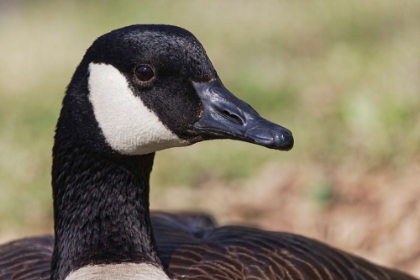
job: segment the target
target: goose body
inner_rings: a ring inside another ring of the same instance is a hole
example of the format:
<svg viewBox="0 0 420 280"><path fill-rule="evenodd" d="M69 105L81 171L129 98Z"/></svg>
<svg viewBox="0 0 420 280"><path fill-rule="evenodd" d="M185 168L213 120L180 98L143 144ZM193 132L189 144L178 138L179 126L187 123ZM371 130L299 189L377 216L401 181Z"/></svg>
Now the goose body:
<svg viewBox="0 0 420 280"><path fill-rule="evenodd" d="M235 226L219 227L207 215L149 213L149 180L155 152L163 149L184 146L211 139L229 139L245 141L277 150L287 150L293 147L293 138L290 131L264 119L246 103L238 99L224 87L200 43L191 33L178 27L159 25L135 25L113 31L98 38L87 51L68 86L57 125L53 153L52 181L54 205L54 237L50 236L22 239L0 246L0 279L51 279L56 280L91 279L148 279L152 280L189 279L416 279L399 271L381 267L313 240L296 235Z"/></svg>
<svg viewBox="0 0 420 280"><path fill-rule="evenodd" d="M236 279L286 279L290 280L301 279L309 280L362 279L385 279L412 280L416 278L398 271L375 265L363 259L338 250L320 242L297 235L281 232L269 232L251 228L231 226L218 227L206 216L193 216L151 212L151 219L157 244L158 254L171 279L193 279L226 280ZM18 240L0 247L0 279L32 280L38 279L45 280L50 279L50 265L54 242L53 236L40 237ZM15 278L9 277L15 274Z"/></svg>

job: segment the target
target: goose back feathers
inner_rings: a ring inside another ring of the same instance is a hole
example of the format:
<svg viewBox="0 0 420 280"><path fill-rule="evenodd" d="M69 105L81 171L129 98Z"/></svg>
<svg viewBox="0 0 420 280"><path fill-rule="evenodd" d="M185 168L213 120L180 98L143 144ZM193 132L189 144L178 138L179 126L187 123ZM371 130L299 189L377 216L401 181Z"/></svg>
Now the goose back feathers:
<svg viewBox="0 0 420 280"><path fill-rule="evenodd" d="M415 278L401 272L375 265L363 259L333 248L320 242L297 235L280 232L269 232L251 228L230 226L222 227L217 227L210 216L203 215L156 213L151 212L151 219L159 256L165 269L172 279L191 279L228 280L251 279L328 280L345 279L386 280L414 280ZM0 247L0 279L30 280L40 279L44 280L50 279L50 265L54 242L52 236L42 237L18 240Z"/></svg>

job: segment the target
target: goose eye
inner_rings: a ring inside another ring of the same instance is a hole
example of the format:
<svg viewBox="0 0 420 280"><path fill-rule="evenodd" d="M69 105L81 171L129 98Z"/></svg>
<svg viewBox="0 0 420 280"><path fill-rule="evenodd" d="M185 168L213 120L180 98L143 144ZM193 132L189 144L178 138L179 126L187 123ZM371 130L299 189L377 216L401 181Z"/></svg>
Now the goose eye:
<svg viewBox="0 0 420 280"><path fill-rule="evenodd" d="M140 81L148 81L154 77L154 73L153 69L149 66L145 65L140 65L135 69L135 73L137 77Z"/></svg>

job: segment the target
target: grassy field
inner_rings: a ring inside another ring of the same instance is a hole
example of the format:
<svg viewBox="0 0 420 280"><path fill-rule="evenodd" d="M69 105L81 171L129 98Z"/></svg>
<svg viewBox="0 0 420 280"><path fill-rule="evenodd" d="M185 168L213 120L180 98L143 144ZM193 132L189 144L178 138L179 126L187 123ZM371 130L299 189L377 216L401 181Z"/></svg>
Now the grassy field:
<svg viewBox="0 0 420 280"><path fill-rule="evenodd" d="M274 230L288 230L316 238L384 264L396 266L420 275L420 209L417 205L420 194L420 2L415 0L293 1L89 1L17 1L3 0L0 4L0 242L23 236L52 232L52 216L50 177L52 137L63 94L73 72L87 48L95 38L113 29L136 23L162 23L178 25L192 31L202 43L225 85L238 96L248 102L264 116L291 129L295 137L295 148L286 154L243 143L224 141L203 143L190 147L164 151L157 155L152 181L152 208L172 210L204 210L213 214L223 223L247 223Z"/></svg>

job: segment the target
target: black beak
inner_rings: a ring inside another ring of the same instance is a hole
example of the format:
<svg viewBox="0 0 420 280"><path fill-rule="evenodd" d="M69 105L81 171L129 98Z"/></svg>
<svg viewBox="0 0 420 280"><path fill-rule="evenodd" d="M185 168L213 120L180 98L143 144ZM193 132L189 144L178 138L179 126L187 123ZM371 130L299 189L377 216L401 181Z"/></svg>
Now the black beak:
<svg viewBox="0 0 420 280"><path fill-rule="evenodd" d="M263 118L249 105L243 101L237 98L229 91L225 88L219 79L206 83L200 83L192 82L201 100L203 107L202 117L194 124L194 129L202 135L204 139L229 139L240 140L260 145L268 148L280 150L289 150L293 147L294 141L291 131L281 126L275 124Z"/></svg>

